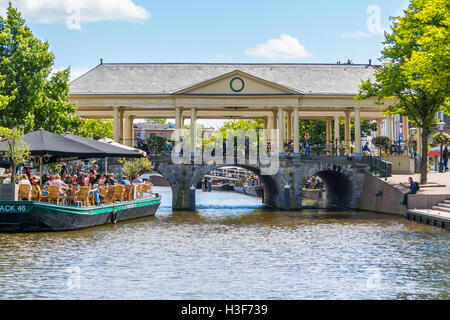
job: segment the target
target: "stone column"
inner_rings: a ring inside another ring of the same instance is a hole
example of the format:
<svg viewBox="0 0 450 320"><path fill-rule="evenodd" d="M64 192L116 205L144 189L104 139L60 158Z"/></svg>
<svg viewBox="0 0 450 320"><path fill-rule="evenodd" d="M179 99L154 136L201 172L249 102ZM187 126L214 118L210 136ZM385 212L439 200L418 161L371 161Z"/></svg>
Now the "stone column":
<svg viewBox="0 0 450 320"><path fill-rule="evenodd" d="M383 136L382 135L382 119L378 119L376 120L377 122L377 137Z"/></svg>
<svg viewBox="0 0 450 320"><path fill-rule="evenodd" d="M273 129L278 129L278 111L276 110L274 111L273 112Z"/></svg>
<svg viewBox="0 0 450 320"><path fill-rule="evenodd" d="M114 106L113 109L113 139L115 142L119 142L119 133L120 129L119 124L119 108L116 106Z"/></svg>
<svg viewBox="0 0 450 320"><path fill-rule="evenodd" d="M182 108L178 106L175 109L175 142L176 146L179 145L181 138L181 130L183 126L182 125ZM178 150L176 151L180 152L180 150Z"/></svg>
<svg viewBox="0 0 450 320"><path fill-rule="evenodd" d="M407 116L403 116L402 120L403 124L403 134L404 140L406 143L409 139L409 120Z"/></svg>
<svg viewBox="0 0 450 320"><path fill-rule="evenodd" d="M284 155L284 111L282 107L279 107L278 110L278 143L279 153L280 155Z"/></svg>
<svg viewBox="0 0 450 320"><path fill-rule="evenodd" d="M299 156L300 155L299 128L299 109L298 107L294 107L293 116L293 130L294 150L294 154L295 156Z"/></svg>
<svg viewBox="0 0 450 320"><path fill-rule="evenodd" d="M124 110L119 109L119 142L123 144L124 142Z"/></svg>
<svg viewBox="0 0 450 320"><path fill-rule="evenodd" d="M292 111L288 111L287 113L286 111L287 119L287 138L285 139L289 140L287 141L292 140Z"/></svg>
<svg viewBox="0 0 450 320"><path fill-rule="evenodd" d="M347 145L350 149L351 143L351 136L350 119L350 111L345 111L345 145Z"/></svg>
<svg viewBox="0 0 450 320"><path fill-rule="evenodd" d="M191 156L193 156L195 155L196 139L196 127L197 113L197 109L194 107L192 107L191 110L191 121L190 125L191 143Z"/></svg>
<svg viewBox="0 0 450 320"><path fill-rule="evenodd" d="M336 142L339 143L340 137L340 132L339 127L340 129L339 122L339 116L335 116L334 119L334 141L332 142Z"/></svg>
<svg viewBox="0 0 450 320"><path fill-rule="evenodd" d="M124 121L125 120L123 132L124 134L122 142L122 144L129 146L130 146L130 142L129 142L131 138L130 134L130 130L129 126L130 122L129 120L130 118L128 115L124 117Z"/></svg>
<svg viewBox="0 0 450 320"><path fill-rule="evenodd" d="M133 147L134 147L134 125L133 127L134 118L135 117L131 116L129 118L129 130L130 140L131 138L130 142L130 146Z"/></svg>
<svg viewBox="0 0 450 320"><path fill-rule="evenodd" d="M328 119L326 121L326 144L329 144L332 139L332 134L331 136L332 128L332 120Z"/></svg>
<svg viewBox="0 0 450 320"><path fill-rule="evenodd" d="M355 149L356 153L361 153L362 151L361 132L361 128L360 111L359 109L355 109Z"/></svg>
<svg viewBox="0 0 450 320"><path fill-rule="evenodd" d="M388 136L392 141L393 137L393 119L392 115L389 115L388 119L387 117L387 122Z"/></svg>
<svg viewBox="0 0 450 320"><path fill-rule="evenodd" d="M266 139L267 141L265 142L270 142L271 138L271 131L273 127L273 121L274 121L273 117L269 116L266 118L267 124Z"/></svg>

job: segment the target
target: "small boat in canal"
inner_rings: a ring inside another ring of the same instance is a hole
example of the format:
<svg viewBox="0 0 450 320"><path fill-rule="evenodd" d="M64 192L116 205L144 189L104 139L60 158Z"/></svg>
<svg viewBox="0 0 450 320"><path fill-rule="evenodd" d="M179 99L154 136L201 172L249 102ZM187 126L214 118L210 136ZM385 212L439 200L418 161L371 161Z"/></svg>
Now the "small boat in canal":
<svg viewBox="0 0 450 320"><path fill-rule="evenodd" d="M157 194L148 198L144 199L85 207L69 206L42 202L28 201L0 201L0 232L12 232L16 233L25 232L66 231L109 224L114 224L118 222L133 219L146 217L155 215L161 201L161 197Z"/></svg>

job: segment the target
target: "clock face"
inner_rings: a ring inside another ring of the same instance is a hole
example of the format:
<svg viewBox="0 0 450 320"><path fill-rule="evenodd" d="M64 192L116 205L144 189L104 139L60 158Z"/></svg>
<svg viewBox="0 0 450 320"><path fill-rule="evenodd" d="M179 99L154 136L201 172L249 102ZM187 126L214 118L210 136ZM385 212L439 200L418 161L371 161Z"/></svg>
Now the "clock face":
<svg viewBox="0 0 450 320"><path fill-rule="evenodd" d="M244 89L245 85L244 81L242 78L238 77L234 77L230 82L230 87L233 92L240 92Z"/></svg>

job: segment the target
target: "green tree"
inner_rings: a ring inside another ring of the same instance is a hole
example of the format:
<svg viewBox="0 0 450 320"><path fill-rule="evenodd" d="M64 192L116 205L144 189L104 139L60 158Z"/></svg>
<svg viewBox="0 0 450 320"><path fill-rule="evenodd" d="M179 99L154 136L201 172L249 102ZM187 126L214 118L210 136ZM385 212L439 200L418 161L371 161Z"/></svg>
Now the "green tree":
<svg viewBox="0 0 450 320"><path fill-rule="evenodd" d="M84 124L80 128L76 130L76 134L89 138L98 140L104 138L113 139L113 120L109 119L89 119L84 121Z"/></svg>
<svg viewBox="0 0 450 320"><path fill-rule="evenodd" d="M21 128L27 133L42 128L55 133L61 134L68 131L72 132L83 124L83 119L74 115L77 106L69 102L69 68L52 74L55 56L49 50L49 45L47 41L44 42L35 37L16 8L12 7L10 2L5 18L0 16L0 78L2 82L0 89L0 126L11 128Z"/></svg>
<svg viewBox="0 0 450 320"><path fill-rule="evenodd" d="M147 159L149 158L141 157L143 158L132 159L134 160L129 160L121 159L120 162L122 165L122 173L132 179L137 175L139 175L149 171L153 171L153 167L152 163Z"/></svg>
<svg viewBox="0 0 450 320"><path fill-rule="evenodd" d="M386 110L386 114L398 114L406 116L418 127L422 129L421 184L427 184L428 140L429 136L434 130L436 121L435 114L439 111L450 112L449 98L450 94L450 2L446 0L412 0L403 17L392 18L391 33L386 33L382 55L383 66L375 73L376 81L373 82L369 80L362 83L358 99L373 97L377 97L380 104L385 100L390 100L392 104Z"/></svg>
<svg viewBox="0 0 450 320"><path fill-rule="evenodd" d="M166 124L167 122L167 120L165 119L147 119L146 122L148 124Z"/></svg>
<svg viewBox="0 0 450 320"><path fill-rule="evenodd" d="M154 136L150 136L147 141L148 148L150 153L153 152L154 152L155 155L162 153L166 145L166 140L164 137Z"/></svg>
<svg viewBox="0 0 450 320"><path fill-rule="evenodd" d="M245 133L245 131L253 129L257 132L262 129L264 129L264 121L259 119L257 120L251 120L253 119L245 120L242 119L238 120L231 120L224 123L219 129L225 139L226 135L226 130L230 129L233 130L242 129Z"/></svg>
<svg viewBox="0 0 450 320"><path fill-rule="evenodd" d="M11 162L12 168L12 176L11 183L15 183L17 179L17 167L25 162L29 155L29 145L24 141L23 136L23 131L19 129L0 128L0 141L5 141L5 146L0 150L4 155Z"/></svg>

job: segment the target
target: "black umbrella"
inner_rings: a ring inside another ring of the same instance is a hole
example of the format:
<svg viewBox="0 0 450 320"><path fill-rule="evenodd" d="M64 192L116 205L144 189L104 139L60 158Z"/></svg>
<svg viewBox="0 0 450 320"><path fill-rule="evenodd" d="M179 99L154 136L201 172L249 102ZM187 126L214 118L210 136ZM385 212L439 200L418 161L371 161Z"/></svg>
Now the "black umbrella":
<svg viewBox="0 0 450 320"><path fill-rule="evenodd" d="M43 163L49 163L90 158L100 158L105 156L105 152L101 150L62 136L54 134L43 129L24 135L24 140L29 146L30 156L35 157L39 157ZM7 144L4 142L0 144L0 152L5 150Z"/></svg>
<svg viewBox="0 0 450 320"><path fill-rule="evenodd" d="M144 156L142 154L136 151L131 150L108 144L99 141L78 136L67 133L64 137L96 148L105 152L105 174L108 170L108 157L131 157L135 158Z"/></svg>
<svg viewBox="0 0 450 320"><path fill-rule="evenodd" d="M106 157L130 157L134 158L143 156L142 154L136 151L131 150L112 145L101 142L95 140L82 137L67 133L64 137L83 144L94 148L100 150L104 152Z"/></svg>

